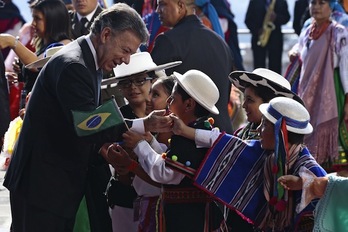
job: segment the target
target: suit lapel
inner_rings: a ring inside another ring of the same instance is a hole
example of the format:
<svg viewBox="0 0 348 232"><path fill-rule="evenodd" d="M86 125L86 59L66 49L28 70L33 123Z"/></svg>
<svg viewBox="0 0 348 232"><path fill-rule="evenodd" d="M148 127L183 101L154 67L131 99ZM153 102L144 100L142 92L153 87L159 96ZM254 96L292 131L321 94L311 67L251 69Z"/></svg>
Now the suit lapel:
<svg viewBox="0 0 348 232"><path fill-rule="evenodd" d="M80 46L82 51L83 59L87 68L89 69L92 74L93 78L93 83L95 91L96 106L100 105L99 104L99 98L98 77L98 73L97 73L95 64L92 52L89 47L87 42L84 37L78 37L77 41Z"/></svg>

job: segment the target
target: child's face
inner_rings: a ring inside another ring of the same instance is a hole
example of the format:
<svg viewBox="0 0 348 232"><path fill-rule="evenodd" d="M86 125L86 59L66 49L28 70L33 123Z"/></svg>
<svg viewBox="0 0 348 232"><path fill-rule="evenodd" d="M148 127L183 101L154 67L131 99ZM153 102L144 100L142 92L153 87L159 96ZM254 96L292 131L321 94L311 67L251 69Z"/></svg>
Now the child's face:
<svg viewBox="0 0 348 232"><path fill-rule="evenodd" d="M146 101L149 97L149 94L151 86L151 82L148 78L147 74L138 74L140 75L135 75L130 77L125 80L119 82L118 85L124 97L128 100L129 104L134 105L142 104L146 102Z"/></svg>
<svg viewBox="0 0 348 232"><path fill-rule="evenodd" d="M260 135L260 137L261 147L266 150L274 150L275 148L275 141L274 124L272 123L264 117L262 117L261 123L259 127L258 128Z"/></svg>
<svg viewBox="0 0 348 232"><path fill-rule="evenodd" d="M259 124L261 121L262 115L260 111L259 112L259 107L263 102L262 98L257 95L256 94L253 88L247 87L244 92L244 100L243 105L242 105L245 110L247 118L248 121L254 123Z"/></svg>
<svg viewBox="0 0 348 232"><path fill-rule="evenodd" d="M183 119L185 115L185 108L186 106L184 101L183 100L181 95L176 91L177 87L175 86L171 95L167 100L167 103L169 107L169 110L180 118Z"/></svg>
<svg viewBox="0 0 348 232"><path fill-rule="evenodd" d="M167 92L166 92L162 82L158 82L158 81L153 84L151 89L150 96L152 108L152 110L158 110L165 109L167 106L167 100L169 96Z"/></svg>

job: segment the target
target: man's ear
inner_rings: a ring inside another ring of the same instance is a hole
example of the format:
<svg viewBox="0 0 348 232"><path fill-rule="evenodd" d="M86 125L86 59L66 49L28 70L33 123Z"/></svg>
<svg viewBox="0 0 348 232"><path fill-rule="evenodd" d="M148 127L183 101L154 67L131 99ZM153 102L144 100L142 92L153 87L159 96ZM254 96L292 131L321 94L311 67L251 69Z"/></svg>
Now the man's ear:
<svg viewBox="0 0 348 232"><path fill-rule="evenodd" d="M106 43L105 42L108 38L109 40L112 35L112 32L110 28L109 27L105 27L101 32L100 34L100 38L102 43Z"/></svg>
<svg viewBox="0 0 348 232"><path fill-rule="evenodd" d="M177 4L178 4L179 8L180 11L186 9L186 6L184 1L186 0L179 0Z"/></svg>

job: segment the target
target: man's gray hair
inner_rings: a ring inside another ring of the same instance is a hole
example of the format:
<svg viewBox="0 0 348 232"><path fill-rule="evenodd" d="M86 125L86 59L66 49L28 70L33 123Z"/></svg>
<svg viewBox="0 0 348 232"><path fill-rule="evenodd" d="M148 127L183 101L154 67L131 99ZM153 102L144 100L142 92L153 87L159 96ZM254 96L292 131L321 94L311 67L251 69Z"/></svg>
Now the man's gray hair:
<svg viewBox="0 0 348 232"><path fill-rule="evenodd" d="M114 34L118 34L118 32L131 31L139 38L142 44L148 43L149 37L149 33L144 22L138 13L131 7L124 3L117 3L102 11L97 17L94 21L90 29L92 34L96 35L100 34L103 29L107 27L111 28Z"/></svg>

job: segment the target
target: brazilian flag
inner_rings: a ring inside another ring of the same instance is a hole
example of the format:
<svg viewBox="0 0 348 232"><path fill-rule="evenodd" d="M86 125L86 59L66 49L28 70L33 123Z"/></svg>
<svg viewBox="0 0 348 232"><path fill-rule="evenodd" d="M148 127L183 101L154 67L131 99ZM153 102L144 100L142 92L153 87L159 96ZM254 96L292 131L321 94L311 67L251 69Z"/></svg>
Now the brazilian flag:
<svg viewBox="0 0 348 232"><path fill-rule="evenodd" d="M76 132L79 137L91 135L99 132L106 129L120 124L125 123L124 119L122 115L114 98L112 98L94 110L92 111L72 111L75 128Z"/></svg>

